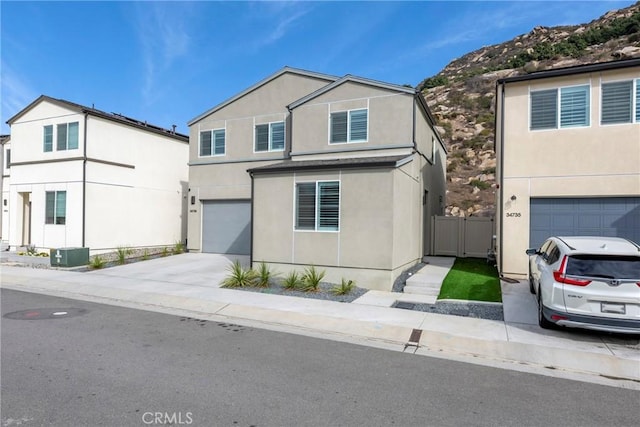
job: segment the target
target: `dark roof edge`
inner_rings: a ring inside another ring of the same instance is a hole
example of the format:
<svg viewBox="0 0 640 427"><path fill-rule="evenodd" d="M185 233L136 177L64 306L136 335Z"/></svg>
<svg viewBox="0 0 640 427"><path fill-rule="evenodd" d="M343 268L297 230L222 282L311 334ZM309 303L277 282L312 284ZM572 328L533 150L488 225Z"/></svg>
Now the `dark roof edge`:
<svg viewBox="0 0 640 427"><path fill-rule="evenodd" d="M345 163L309 163L305 164L306 161L290 161L286 164L266 166L249 169L246 171L253 174L258 173L275 173L296 170L325 170L348 169L378 168L382 167L391 168L399 167L411 160L411 155L408 156L398 156L392 159L386 158L382 158L365 162L348 162L349 159L344 159Z"/></svg>
<svg viewBox="0 0 640 427"><path fill-rule="evenodd" d="M326 74L286 66L281 69L245 89L195 117L187 122L187 125L190 126L209 115L226 106L252 92L280 76L287 73L296 74L327 81L336 81L338 77Z"/></svg>
<svg viewBox="0 0 640 427"><path fill-rule="evenodd" d="M605 62L601 63L589 64L567 67L541 71L529 74L503 78L497 80L497 84L501 84L547 78L566 76L570 75L588 73L608 70L629 68L628 67L640 66L640 58L631 58L633 59L628 59Z"/></svg>
<svg viewBox="0 0 640 427"><path fill-rule="evenodd" d="M179 140L183 142L188 142L188 135L182 134L154 125L145 123L138 120L121 115L106 112L61 99L53 98L46 95L41 95L35 100L12 117L5 122L10 125L42 101L47 101L57 105L77 111L79 113L86 113L94 116L99 117L146 131Z"/></svg>

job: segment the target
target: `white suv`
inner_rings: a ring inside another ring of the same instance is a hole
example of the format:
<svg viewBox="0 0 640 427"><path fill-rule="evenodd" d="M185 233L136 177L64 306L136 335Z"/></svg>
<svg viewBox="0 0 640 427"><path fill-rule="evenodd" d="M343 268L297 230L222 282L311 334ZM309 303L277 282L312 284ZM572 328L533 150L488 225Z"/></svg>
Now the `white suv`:
<svg viewBox="0 0 640 427"><path fill-rule="evenodd" d="M529 281L531 293L537 294L538 306L538 323L543 328L551 328L558 325L621 333L640 334L640 246L626 239L609 237L585 237L552 237L546 240L539 249L529 249L525 252L529 255Z"/></svg>

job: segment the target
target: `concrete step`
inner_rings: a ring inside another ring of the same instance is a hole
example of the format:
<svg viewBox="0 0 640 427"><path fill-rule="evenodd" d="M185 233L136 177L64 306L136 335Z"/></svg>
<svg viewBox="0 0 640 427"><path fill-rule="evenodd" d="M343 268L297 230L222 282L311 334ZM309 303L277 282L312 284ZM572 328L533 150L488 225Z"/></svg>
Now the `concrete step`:
<svg viewBox="0 0 640 427"><path fill-rule="evenodd" d="M414 285L410 285L406 284L403 291L406 294L416 294L423 295L438 296L440 292L440 286L434 287L420 286Z"/></svg>

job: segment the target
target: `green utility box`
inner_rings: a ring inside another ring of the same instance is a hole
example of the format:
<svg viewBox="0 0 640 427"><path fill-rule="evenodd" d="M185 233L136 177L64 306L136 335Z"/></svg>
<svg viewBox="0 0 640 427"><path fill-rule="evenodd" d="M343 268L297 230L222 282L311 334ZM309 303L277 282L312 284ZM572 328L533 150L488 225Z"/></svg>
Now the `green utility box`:
<svg viewBox="0 0 640 427"><path fill-rule="evenodd" d="M50 265L54 267L73 267L85 265L89 264L89 248L78 247L76 248L62 248L50 249Z"/></svg>

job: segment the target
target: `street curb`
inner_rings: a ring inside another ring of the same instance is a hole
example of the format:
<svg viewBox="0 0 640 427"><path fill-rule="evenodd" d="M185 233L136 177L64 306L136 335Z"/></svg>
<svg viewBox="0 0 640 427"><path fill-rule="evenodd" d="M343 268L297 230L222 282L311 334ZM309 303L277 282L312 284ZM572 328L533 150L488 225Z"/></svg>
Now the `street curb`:
<svg viewBox="0 0 640 427"><path fill-rule="evenodd" d="M97 286L86 287L87 293L64 288L73 285L50 279L51 287L40 287L29 283L15 284L2 283L0 287L12 290L35 293L138 309L203 318L214 321L243 323L258 327L269 325L277 329L327 338L327 334L341 341L353 342L352 337L359 344L402 350L411 335L413 328L374 321L357 320L331 316L265 308L249 305L234 304L149 292L140 292L118 289L119 297L114 299L112 288ZM488 360L534 365L543 368L561 370L581 374L593 375L609 379L634 381L640 390L640 365L637 360L627 359L610 354L589 352L496 339L479 339L472 336L473 331L466 331L467 335L458 335L444 331L432 330L424 328L418 345L428 351L443 352L482 358ZM485 321L497 331L507 326L494 321Z"/></svg>

